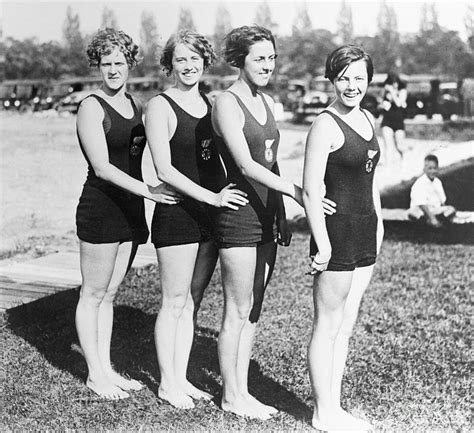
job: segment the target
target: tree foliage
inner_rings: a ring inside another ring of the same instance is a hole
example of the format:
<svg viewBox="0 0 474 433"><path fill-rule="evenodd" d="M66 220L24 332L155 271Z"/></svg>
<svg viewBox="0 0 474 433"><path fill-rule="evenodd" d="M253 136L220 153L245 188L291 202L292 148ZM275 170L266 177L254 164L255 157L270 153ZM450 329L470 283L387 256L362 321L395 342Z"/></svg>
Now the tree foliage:
<svg viewBox="0 0 474 433"><path fill-rule="evenodd" d="M85 54L86 45L80 29L80 22L79 15L72 10L71 6L68 6L65 20L63 26L63 35L65 52L62 57L65 62L67 73L74 75L87 75L89 71Z"/></svg>
<svg viewBox="0 0 474 433"><path fill-rule="evenodd" d="M373 51L371 51L374 61L377 65L377 69L384 71L394 71L398 69L400 60L400 36L398 30L397 17L392 5L388 4L386 0L383 0L380 6L377 19L377 32L374 39Z"/></svg>
<svg viewBox="0 0 474 433"><path fill-rule="evenodd" d="M342 0L341 7L338 18L337 23L338 33L340 40L341 44L348 44L353 42L354 36L354 28L353 24L352 11L351 6L347 4L346 0Z"/></svg>
<svg viewBox="0 0 474 433"><path fill-rule="evenodd" d="M192 15L191 10L183 7L181 7L179 14L177 30L185 29L188 30L196 31L196 28L193 19Z"/></svg>
<svg viewBox="0 0 474 433"><path fill-rule="evenodd" d="M272 17L271 10L267 1L264 1L257 6L254 22L255 24L259 25L268 29L275 35L277 35L278 28L278 24L274 21Z"/></svg>
<svg viewBox="0 0 474 433"><path fill-rule="evenodd" d="M216 20L214 28L214 32L211 39L213 47L218 55L218 57L214 64L211 68L209 72L218 75L228 75L233 73L234 69L226 63L222 56L222 50L225 37L232 29L231 16L224 4L219 4L216 13Z"/></svg>
<svg viewBox="0 0 474 433"><path fill-rule="evenodd" d="M112 28L117 30L119 29L118 25L118 21L115 13L113 9L111 9L106 6L105 5L102 12L101 27L103 29L108 28Z"/></svg>
<svg viewBox="0 0 474 433"><path fill-rule="evenodd" d="M159 60L160 44L159 46L160 37L154 12L145 10L141 15L140 42L140 48L143 55L143 60L137 67L136 73L141 76L150 75L156 75L159 71Z"/></svg>

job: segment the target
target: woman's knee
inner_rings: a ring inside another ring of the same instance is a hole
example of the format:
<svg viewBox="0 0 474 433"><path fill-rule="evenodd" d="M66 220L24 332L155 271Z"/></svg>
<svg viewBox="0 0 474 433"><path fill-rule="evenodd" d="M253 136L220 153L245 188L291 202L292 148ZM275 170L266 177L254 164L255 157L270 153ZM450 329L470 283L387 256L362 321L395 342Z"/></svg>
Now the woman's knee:
<svg viewBox="0 0 474 433"><path fill-rule="evenodd" d="M191 303L188 302L188 298L191 296L187 294L179 294L171 294L163 295L162 299L162 303L161 310L166 312L176 317L180 317L188 308L192 312L193 308Z"/></svg>
<svg viewBox="0 0 474 433"><path fill-rule="evenodd" d="M92 305L99 306L103 301L107 291L107 287L96 286L88 284L83 284L80 291L80 301L85 302Z"/></svg>

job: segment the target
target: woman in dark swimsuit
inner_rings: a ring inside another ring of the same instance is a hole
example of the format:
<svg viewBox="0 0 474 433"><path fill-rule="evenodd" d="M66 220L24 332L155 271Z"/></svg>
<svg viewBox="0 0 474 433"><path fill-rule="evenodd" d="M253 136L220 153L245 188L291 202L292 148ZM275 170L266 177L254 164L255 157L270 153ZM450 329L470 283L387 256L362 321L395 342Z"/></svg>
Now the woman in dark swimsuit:
<svg viewBox="0 0 474 433"><path fill-rule="evenodd" d="M146 115L146 132L153 160L159 178L184 195L183 201L175 206L156 204L152 224L152 241L156 247L159 266L162 295L162 302L155 326L155 341L161 377L158 395L176 407L186 409L194 407L193 398L211 399L210 394L198 389L187 380L186 373L193 337L194 326L193 313L197 312L203 293L213 273L217 259L217 249L213 240L211 223L207 207L224 207L234 211L248 203L245 194L227 185L214 192L217 177L221 168L213 139L210 106L206 97L199 92L199 81L205 69L211 65L215 57L212 47L204 37L192 31L182 30L168 38L160 62L168 74L173 75L176 84L149 102Z"/></svg>
<svg viewBox="0 0 474 433"><path fill-rule="evenodd" d="M266 86L275 67L275 41L271 31L256 25L233 29L226 37L224 55L229 64L240 69L239 78L229 89L217 97L212 114L217 144L225 167L226 177L222 183L231 182L247 194L249 204L236 211L221 208L214 213L214 225L219 252L225 300L224 317L218 343L219 360L223 381L222 409L236 414L256 418L267 419L277 411L254 398L248 391L248 370L257 323L261 311L265 288L269 282L275 262L277 240L284 245L289 243L290 235L287 227L282 197L282 193L302 204L300 187L278 176L277 154L280 135L272 113L274 104L272 98L259 90Z"/></svg>
<svg viewBox="0 0 474 433"><path fill-rule="evenodd" d="M371 115L359 107L374 73L371 58L361 49L351 45L340 47L329 55L326 64L326 77L333 83L336 97L334 102L315 120L308 134L304 167L303 194L304 205L312 236L310 254L314 257L311 266L314 279L313 283L315 312L313 332L308 351L308 358L311 381L315 400L315 407L312 423L315 428L321 430L366 430L372 427L369 423L354 417L340 407L341 383L348 350L348 342L356 319L361 298L370 281L377 253L381 245L383 233L379 195L373 177L380 153ZM325 218L319 197L324 187L328 197L337 202L337 213Z"/></svg>
<svg viewBox="0 0 474 433"><path fill-rule="evenodd" d="M78 336L88 368L87 386L100 396L107 399L117 399L129 397L127 390L141 389L141 384L134 380L126 379L113 370L110 360L110 348L113 318L113 301L119 286L132 263L139 244L146 242L149 232L146 224L143 198L170 205L178 203L180 199L175 192L163 184L156 187L145 184L142 179L141 168L142 153L146 142L141 107L138 101L125 92L129 71L137 64L138 46L123 32L108 28L100 31L94 36L87 50L90 65L98 67L102 80L102 87L80 104L77 117L77 132L81 149L88 163L88 175L78 204L76 217L77 233L80 240L80 260L82 279L80 297L76 311L76 324Z"/></svg>

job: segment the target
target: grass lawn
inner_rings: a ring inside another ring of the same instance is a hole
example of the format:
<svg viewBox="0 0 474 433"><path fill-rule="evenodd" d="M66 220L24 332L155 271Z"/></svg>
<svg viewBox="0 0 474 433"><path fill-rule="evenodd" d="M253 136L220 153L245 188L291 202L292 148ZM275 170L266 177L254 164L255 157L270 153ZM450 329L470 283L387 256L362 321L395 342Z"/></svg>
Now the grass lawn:
<svg viewBox="0 0 474 433"><path fill-rule="evenodd" d="M160 301L157 267L153 265L131 272L122 286L117 300L112 347L112 358L118 370L142 381L146 387L125 401L111 402L98 400L84 385L86 365L77 348L74 318L77 291L69 291L9 311L1 316L2 354L2 430L45 430L58 429L145 431L296 431L310 430L311 406L309 379L306 364L306 350L312 323L311 278L304 275L307 263L307 234L297 233L290 248L280 248L275 274L268 290L250 372L250 391L264 402L275 406L281 411L274 419L266 422L243 419L223 412L218 407L221 389L216 347L223 300L217 271L204 299L188 375L192 381L215 396L215 404L199 403L195 409L188 411L177 410L157 399L159 376L153 341L153 327ZM466 431L470 430L469 409L469 352L471 345L469 310L470 258L474 252L474 246L427 243L415 239L410 242L392 238L385 241L372 283L364 299L351 348L343 392L343 402L348 409L372 419L378 431Z"/></svg>

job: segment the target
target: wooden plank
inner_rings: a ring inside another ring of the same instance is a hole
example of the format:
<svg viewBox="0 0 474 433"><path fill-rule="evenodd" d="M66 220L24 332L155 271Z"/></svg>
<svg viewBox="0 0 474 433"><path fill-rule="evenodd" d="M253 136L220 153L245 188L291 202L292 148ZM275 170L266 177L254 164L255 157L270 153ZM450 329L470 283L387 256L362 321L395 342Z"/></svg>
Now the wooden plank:
<svg viewBox="0 0 474 433"><path fill-rule="evenodd" d="M32 292L43 293L47 294L78 287L77 285L73 286L60 284L61 285L49 284L26 283L14 282L3 282L3 280L0 284L0 293L6 293L15 291L18 292Z"/></svg>
<svg viewBox="0 0 474 433"><path fill-rule="evenodd" d="M20 294L10 295L4 294L0 294L0 309L6 309L13 308L20 305L32 302L43 297L44 296L23 296Z"/></svg>

